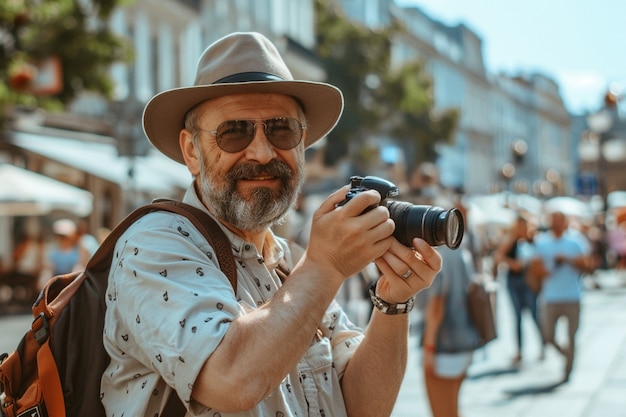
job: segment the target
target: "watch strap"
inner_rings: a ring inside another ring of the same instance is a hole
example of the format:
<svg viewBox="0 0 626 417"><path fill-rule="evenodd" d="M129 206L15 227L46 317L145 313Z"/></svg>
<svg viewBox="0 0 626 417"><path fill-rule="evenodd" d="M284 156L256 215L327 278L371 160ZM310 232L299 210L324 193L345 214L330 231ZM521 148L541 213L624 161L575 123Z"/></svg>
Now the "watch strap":
<svg viewBox="0 0 626 417"><path fill-rule="evenodd" d="M369 289L370 298L374 306L382 312L388 315L407 314L413 309L415 302L415 297L412 297L408 300L402 303L398 303L394 304L388 302L379 297L376 293L376 284L373 284Z"/></svg>

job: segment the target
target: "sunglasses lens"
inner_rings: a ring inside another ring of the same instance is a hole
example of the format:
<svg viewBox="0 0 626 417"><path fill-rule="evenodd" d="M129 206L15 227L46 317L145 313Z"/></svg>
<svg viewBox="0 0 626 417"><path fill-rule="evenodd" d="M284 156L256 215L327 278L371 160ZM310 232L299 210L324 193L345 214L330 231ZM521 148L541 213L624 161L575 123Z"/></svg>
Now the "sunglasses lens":
<svg viewBox="0 0 626 417"><path fill-rule="evenodd" d="M254 126L250 121L244 120L234 120L221 123L218 127L216 135L217 144L224 151L233 153L241 151L249 145L254 136Z"/></svg>
<svg viewBox="0 0 626 417"><path fill-rule="evenodd" d="M276 118L265 121L268 138L273 145L279 149L288 150L293 148L299 144L302 136L302 128L300 124L296 119L290 118Z"/></svg>
<svg viewBox="0 0 626 417"><path fill-rule="evenodd" d="M225 121L218 126L216 133L216 140L219 147L226 152L234 153L242 151L250 144L254 137L255 133L255 126L262 125L269 141L277 148L284 150L288 150L294 148L300 143L302 136L302 126L298 120L291 118L275 118L261 122L257 122L249 120L237 120Z"/></svg>

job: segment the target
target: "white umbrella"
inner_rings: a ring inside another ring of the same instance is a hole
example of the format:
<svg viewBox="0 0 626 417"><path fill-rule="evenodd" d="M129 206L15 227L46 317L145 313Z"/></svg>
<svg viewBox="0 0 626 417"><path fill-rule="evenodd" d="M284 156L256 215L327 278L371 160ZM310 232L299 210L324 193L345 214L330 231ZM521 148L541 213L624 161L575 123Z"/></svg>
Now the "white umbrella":
<svg viewBox="0 0 626 417"><path fill-rule="evenodd" d="M508 226L513 223L517 215L515 211L508 208L495 205L490 205L486 206L473 203L468 204L468 220L470 224L477 225L495 225Z"/></svg>
<svg viewBox="0 0 626 417"><path fill-rule="evenodd" d="M528 194L510 194L508 197L508 206L512 209L529 213L535 215L540 215L542 206L542 201L536 197L532 196Z"/></svg>
<svg viewBox="0 0 626 417"><path fill-rule="evenodd" d="M582 218L589 218L593 217L593 211L589 203L585 202L573 197L565 196L559 196L548 199L544 203L544 211L548 213L558 211L568 216L572 216Z"/></svg>
<svg viewBox="0 0 626 417"><path fill-rule="evenodd" d="M505 192L474 196L469 199L470 202L482 208L491 209L507 209L513 212L525 212L536 215L541 213L542 204L541 200L528 194L521 194Z"/></svg>
<svg viewBox="0 0 626 417"><path fill-rule="evenodd" d="M626 191L614 191L610 193L609 193L607 197L607 200L609 208L624 207L626 207Z"/></svg>
<svg viewBox="0 0 626 417"><path fill-rule="evenodd" d="M17 216L44 215L49 213L53 210L65 210L73 213L81 217L88 215L93 207L93 199L92 194L86 191L42 175L8 164L0 164L0 215Z"/></svg>

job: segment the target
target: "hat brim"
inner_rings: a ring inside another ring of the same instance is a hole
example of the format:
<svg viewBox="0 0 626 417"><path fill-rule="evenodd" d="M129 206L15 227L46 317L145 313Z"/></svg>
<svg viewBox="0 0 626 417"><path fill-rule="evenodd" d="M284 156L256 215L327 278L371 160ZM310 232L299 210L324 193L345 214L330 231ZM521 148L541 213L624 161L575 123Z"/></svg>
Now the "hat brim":
<svg viewBox="0 0 626 417"><path fill-rule="evenodd" d="M271 93L291 96L298 100L302 106L306 117L307 131L305 142L305 148L309 147L329 133L337 123L343 110L343 97L339 89L329 84L307 81L287 81L247 82L232 84L214 84L201 86L185 87L169 90L161 93L152 98L145 108L143 116L143 123L144 131L151 143L164 154L177 162L185 164L178 140L180 131L184 126L184 118L186 113L195 106L207 100L234 94Z"/></svg>

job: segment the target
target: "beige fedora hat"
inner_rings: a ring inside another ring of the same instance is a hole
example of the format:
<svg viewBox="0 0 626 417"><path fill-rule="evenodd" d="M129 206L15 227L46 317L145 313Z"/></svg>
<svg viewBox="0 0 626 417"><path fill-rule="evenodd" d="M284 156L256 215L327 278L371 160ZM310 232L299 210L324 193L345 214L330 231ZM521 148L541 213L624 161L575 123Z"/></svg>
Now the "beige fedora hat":
<svg viewBox="0 0 626 417"><path fill-rule="evenodd" d="M343 97L339 89L326 83L298 80L294 79L275 46L265 37L258 33L234 33L220 39L209 46L201 55L198 65L194 85L165 91L154 96L146 105L143 116L143 128L150 142L165 155L178 162L184 164L178 140L179 133L183 127L185 114L195 106L207 100L227 95L246 93L272 93L288 95L298 100L302 106L307 120L307 130L305 147L309 147L330 132L338 121L343 109Z"/></svg>

